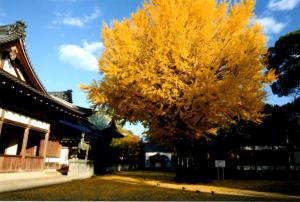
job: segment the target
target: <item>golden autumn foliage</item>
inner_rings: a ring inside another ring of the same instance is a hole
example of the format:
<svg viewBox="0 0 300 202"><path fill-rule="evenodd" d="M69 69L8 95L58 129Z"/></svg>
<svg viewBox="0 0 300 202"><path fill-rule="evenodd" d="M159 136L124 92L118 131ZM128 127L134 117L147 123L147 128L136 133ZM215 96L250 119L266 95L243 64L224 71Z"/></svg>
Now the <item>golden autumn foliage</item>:
<svg viewBox="0 0 300 202"><path fill-rule="evenodd" d="M89 100L97 106L116 115L116 118L132 122L141 121L148 130L148 134L153 138L164 142L173 140L177 138L196 138L209 133L216 134L216 127L227 127L237 119L243 119L259 122L263 116L260 112L265 98L264 83L268 83L275 79L274 73L265 71L265 56L267 52L261 26L254 23L254 17L253 10L255 1L251 0L242 1L231 6L227 1L207 0L153 0L144 3L142 8L128 18L120 22L115 20L111 28L104 24L103 28L104 52L100 59L99 66L100 70L103 74L103 78L100 82L93 81L90 86L81 86L87 93Z"/></svg>
<svg viewBox="0 0 300 202"><path fill-rule="evenodd" d="M113 139L111 144L115 146L122 144L139 144L140 140L141 139L132 132L133 131L127 130L119 126L118 129L118 131L122 134L123 134L124 137L122 138L115 138Z"/></svg>

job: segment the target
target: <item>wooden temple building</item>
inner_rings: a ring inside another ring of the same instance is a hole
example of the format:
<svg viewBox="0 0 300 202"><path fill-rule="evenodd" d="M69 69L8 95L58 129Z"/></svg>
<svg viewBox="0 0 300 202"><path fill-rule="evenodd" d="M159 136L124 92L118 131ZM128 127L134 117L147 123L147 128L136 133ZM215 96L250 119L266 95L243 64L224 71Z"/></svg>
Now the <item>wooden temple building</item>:
<svg viewBox="0 0 300 202"><path fill-rule="evenodd" d="M87 117L91 114L91 110L79 107L71 103L72 99L68 100L61 97L54 93L48 93L45 89L35 72L29 60L25 46L25 22L15 22L17 23L0 27L0 172L14 172L19 171L42 170L46 168L57 168L64 164L66 164L77 144L83 132L89 134L87 137L88 141L108 139L109 136L98 130L94 130L91 124L87 121ZM65 94L67 99L70 92L66 90Z"/></svg>

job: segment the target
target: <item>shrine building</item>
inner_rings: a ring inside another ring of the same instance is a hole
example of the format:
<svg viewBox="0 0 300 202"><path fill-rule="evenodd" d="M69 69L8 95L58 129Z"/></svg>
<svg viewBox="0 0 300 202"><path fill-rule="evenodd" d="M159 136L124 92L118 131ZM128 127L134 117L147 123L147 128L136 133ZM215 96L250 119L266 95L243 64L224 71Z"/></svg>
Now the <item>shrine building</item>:
<svg viewBox="0 0 300 202"><path fill-rule="evenodd" d="M75 144L71 144L72 140L80 139L82 133L91 133L90 138L100 136L99 131L92 130L91 124L87 121L87 117L91 114L91 110L79 107L71 103L73 99L67 100L62 98L53 93L48 93L42 84L35 71L29 59L25 46L26 26L24 22L19 21L14 24L4 26L0 26L0 172L12 172L21 171L42 170L46 168L59 168L61 165L66 164L71 155L71 151ZM71 92L66 90L66 95ZM61 142L67 142L66 146Z"/></svg>

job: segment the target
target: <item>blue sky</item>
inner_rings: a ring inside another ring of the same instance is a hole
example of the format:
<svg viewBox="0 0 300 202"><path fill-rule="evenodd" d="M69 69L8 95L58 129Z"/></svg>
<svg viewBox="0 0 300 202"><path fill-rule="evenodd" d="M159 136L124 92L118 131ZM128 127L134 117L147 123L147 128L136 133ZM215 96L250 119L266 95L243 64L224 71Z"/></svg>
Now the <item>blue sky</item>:
<svg viewBox="0 0 300 202"><path fill-rule="evenodd" d="M103 22L109 24L114 20L120 20L128 16L142 5L143 0L22 0L0 0L0 25L11 24L18 20L26 21L27 29L26 45L31 62L44 86L49 91L73 90L73 102L78 105L88 107L89 103L86 100L85 95L79 88L79 83L88 84L94 79L98 80L102 78L97 70L97 62L103 50L103 45L101 41L101 28ZM257 0L255 10L257 21L264 25L264 30L268 38L268 46L272 46L279 36L300 28L300 0ZM283 104L292 98L279 98L273 95L268 88L268 97L267 102L273 104ZM127 124L126 128L133 130L136 134L140 134L144 129L140 126L134 126Z"/></svg>

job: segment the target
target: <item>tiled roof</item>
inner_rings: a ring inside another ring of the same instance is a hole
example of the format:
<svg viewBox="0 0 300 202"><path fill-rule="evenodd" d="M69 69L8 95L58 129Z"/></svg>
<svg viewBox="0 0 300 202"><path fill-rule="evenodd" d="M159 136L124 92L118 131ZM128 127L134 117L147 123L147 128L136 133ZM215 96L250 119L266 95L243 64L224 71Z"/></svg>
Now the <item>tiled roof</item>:
<svg viewBox="0 0 300 202"><path fill-rule="evenodd" d="M25 30L26 26L24 22L22 21L18 21L14 24L2 26L0 26L0 45L3 44L16 40L20 38L24 40L26 35Z"/></svg>
<svg viewBox="0 0 300 202"><path fill-rule="evenodd" d="M27 58L27 60L31 69L31 70L36 78L36 79L43 90L45 92L46 92L45 88L42 83L31 64L29 56L28 56L25 44L26 30L26 23L23 21L17 21L16 23L8 25L0 26L0 45L1 45L21 39L25 54Z"/></svg>
<svg viewBox="0 0 300 202"><path fill-rule="evenodd" d="M67 91L63 91L47 92L47 93L54 96L64 100L70 103L72 103L72 90L65 90Z"/></svg>

